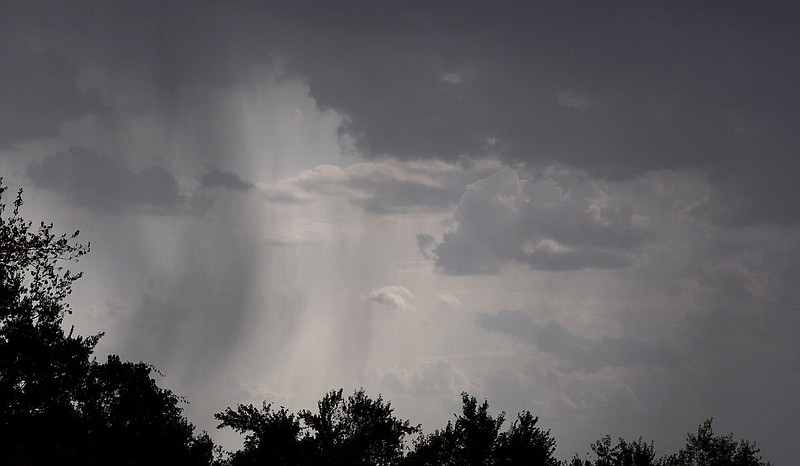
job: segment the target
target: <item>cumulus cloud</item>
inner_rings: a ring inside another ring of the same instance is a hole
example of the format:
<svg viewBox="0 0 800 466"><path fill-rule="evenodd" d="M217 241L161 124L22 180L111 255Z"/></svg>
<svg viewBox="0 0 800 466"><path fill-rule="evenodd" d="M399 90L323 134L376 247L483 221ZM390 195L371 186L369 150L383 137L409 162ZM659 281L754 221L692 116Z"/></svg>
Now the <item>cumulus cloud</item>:
<svg viewBox="0 0 800 466"><path fill-rule="evenodd" d="M438 270L451 275L497 273L505 262L514 261L526 264L533 269L557 271L591 268L621 268L637 263L636 253L649 232L634 221L632 206L610 195L604 182L587 180L581 173L555 168L522 180L517 172L510 169L503 169L467 187L458 205L454 218L457 226L451 231L445 233L441 242L434 245L432 236L425 234L418 236L418 244L425 258L434 260Z"/></svg>
<svg viewBox="0 0 800 466"><path fill-rule="evenodd" d="M425 259L430 260L435 260L436 256L435 252L436 246L436 242L434 238L430 234L422 233L417 235L417 241L418 249Z"/></svg>
<svg viewBox="0 0 800 466"><path fill-rule="evenodd" d="M663 342L651 343L628 337L617 338L603 337L599 339L592 339L577 335L566 328L552 321L548 321L545 325L539 325L523 312L503 310L495 314L478 314L478 325L488 330L499 332L535 347L541 351L552 354L571 366L588 371L594 371L607 366L630 367L642 365L669 366L674 362L674 354Z"/></svg>
<svg viewBox="0 0 800 466"><path fill-rule="evenodd" d="M84 147L73 147L66 151L28 164L27 173L34 185L60 194L77 205L104 211L124 210L139 207L165 208L177 206L181 201L178 183L173 175L161 167L147 166L137 170L131 168L121 159L100 154Z"/></svg>
<svg viewBox="0 0 800 466"><path fill-rule="evenodd" d="M249 190L253 187L252 183L245 181L237 174L230 172L224 172L214 165L207 166L207 171L200 178L201 188L222 188L244 192Z"/></svg>
<svg viewBox="0 0 800 466"><path fill-rule="evenodd" d="M416 309L406 300L413 298L413 294L406 288L402 286L392 285L388 285L374 289L366 295L365 300L394 310L404 311L408 311Z"/></svg>
<svg viewBox="0 0 800 466"><path fill-rule="evenodd" d="M460 307L462 302L456 297L446 293L439 294L439 302L449 307Z"/></svg>

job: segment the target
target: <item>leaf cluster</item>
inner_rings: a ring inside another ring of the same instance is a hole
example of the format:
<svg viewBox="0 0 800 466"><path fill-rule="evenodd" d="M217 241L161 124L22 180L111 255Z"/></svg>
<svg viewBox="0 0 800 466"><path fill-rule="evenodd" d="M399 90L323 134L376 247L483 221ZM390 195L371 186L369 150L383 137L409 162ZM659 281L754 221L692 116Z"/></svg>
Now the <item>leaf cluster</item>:
<svg viewBox="0 0 800 466"><path fill-rule="evenodd" d="M417 427L395 417L390 403L385 403L382 398L372 399L361 388L345 399L342 389L329 392L318 402L317 411L302 410L295 415L290 413L283 407L276 411L272 409L272 405L264 403L260 409L250 405L238 405L235 410L230 408L214 416L220 421L219 427L229 427L238 432L247 434L243 450L231 455L231 465L265 464L292 465L386 465L397 464L404 455L404 437L418 431Z"/></svg>
<svg viewBox="0 0 800 466"><path fill-rule="evenodd" d="M559 464L554 455L556 444L550 433L537 427L538 418L527 411L518 414L517 418L505 433L500 430L505 420L505 412L492 417L489 412L487 400L479 404L476 398L462 392L462 413L456 417L455 422L448 422L446 427L427 436L421 436L415 441L414 449L407 457L404 464L411 466L427 465L502 466L520 464L550 466L555 466Z"/></svg>

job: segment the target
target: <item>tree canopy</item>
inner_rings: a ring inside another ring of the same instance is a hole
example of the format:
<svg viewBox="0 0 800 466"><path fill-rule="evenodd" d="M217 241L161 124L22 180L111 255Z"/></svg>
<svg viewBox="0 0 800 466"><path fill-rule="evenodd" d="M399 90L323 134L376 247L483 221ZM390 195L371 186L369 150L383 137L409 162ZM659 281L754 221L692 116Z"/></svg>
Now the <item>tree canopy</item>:
<svg viewBox="0 0 800 466"><path fill-rule="evenodd" d="M79 233L56 235L52 223L41 223L36 227L21 217L22 191L18 191L9 215L4 196L7 190L0 179L0 437L4 446L0 451L0 464L77 464L92 465L123 464L132 465L171 462L177 464L209 464L212 444L208 435L193 436L193 427L183 416L179 398L170 391L159 388L152 377L153 367L143 363L122 362L117 356L109 356L107 362L99 363L91 356L101 335L83 337L64 330L63 321L70 308L66 300L80 274L70 271L66 266L88 252L89 246L75 242Z"/></svg>
<svg viewBox="0 0 800 466"><path fill-rule="evenodd" d="M476 398L462 392L462 413L456 417L455 423L449 422L443 430L438 430L427 436L420 436L415 443L415 447L406 460L407 465L511 466L519 464L549 466L556 466L560 463L554 458L555 442L548 432L536 427L538 419L529 412L521 412L506 432L499 431L505 419L505 412L492 417L489 412L488 401L479 404Z"/></svg>
<svg viewBox="0 0 800 466"><path fill-rule="evenodd" d="M305 465L397 465L404 456L404 436L417 432L418 428L410 425L409 421L400 420L395 417L390 403L385 403L381 397L372 400L363 389L357 390L351 396L344 398L342 389L329 392L318 402L317 411L302 410L297 415L291 414L284 408L276 411L265 402L260 410L251 405L238 405L235 411L230 408L214 416L221 421L219 427L229 427L241 433L247 433L243 450L231 455L231 464L235 466L252 464Z"/></svg>

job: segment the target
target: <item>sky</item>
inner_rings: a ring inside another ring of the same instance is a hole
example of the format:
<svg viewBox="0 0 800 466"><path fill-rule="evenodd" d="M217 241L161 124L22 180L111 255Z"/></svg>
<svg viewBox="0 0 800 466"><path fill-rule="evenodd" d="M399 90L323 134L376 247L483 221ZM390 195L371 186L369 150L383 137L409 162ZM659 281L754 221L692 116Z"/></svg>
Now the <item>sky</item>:
<svg viewBox="0 0 800 466"><path fill-rule="evenodd" d="M461 391L487 400L493 412L530 410L558 441L557 456L566 460L602 436L653 439L659 454L675 452L703 420L713 417L716 431L759 442L764 458L780 465L800 462L795 436L800 429L800 184L796 181L800 162L800 5L794 2L377 2L91 1L77 3L10 0L0 5L0 172L6 186L25 189L25 217L55 222L57 231L79 230L93 251L76 265L85 275L75 287L68 324L83 334L105 332L95 354L153 363L165 376L158 382L187 398L186 416L228 448L238 448L240 437L217 429L212 415L238 403L274 402L293 411L312 407L328 390L362 388L391 402L396 414L431 433L459 412Z"/></svg>

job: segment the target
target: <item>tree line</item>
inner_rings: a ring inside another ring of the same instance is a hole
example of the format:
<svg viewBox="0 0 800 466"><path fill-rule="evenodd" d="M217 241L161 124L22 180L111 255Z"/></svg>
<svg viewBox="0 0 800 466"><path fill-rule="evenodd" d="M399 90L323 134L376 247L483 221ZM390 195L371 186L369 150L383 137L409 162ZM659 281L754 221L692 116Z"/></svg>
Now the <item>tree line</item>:
<svg viewBox="0 0 800 466"><path fill-rule="evenodd" d="M735 466L767 465L754 443L714 433L711 419L700 425L678 452L658 457L652 441L602 438L590 445L591 453L562 461L555 458L556 441L548 431L538 427L538 418L525 410L504 428L505 413L490 414L488 403L463 392L461 413L441 429L425 435L419 426L396 417L392 405L381 397L371 398L362 388L345 397L341 389L326 393L314 409L293 413L265 402L260 406L239 404L214 415L221 428L229 428L244 435L242 449L225 453L206 432L196 433L193 425L184 417L181 397L156 385L157 370L150 364L124 361L114 354L101 363L92 354L102 334L85 337L64 329L64 316L72 311L66 301L73 283L82 276L65 267L87 253L90 246L77 243L78 233L56 235L52 223L33 224L19 215L23 202L21 189L8 207L3 201L7 189L0 178L0 465L169 465L238 466L252 465L499 466L525 465L542 466Z"/></svg>

